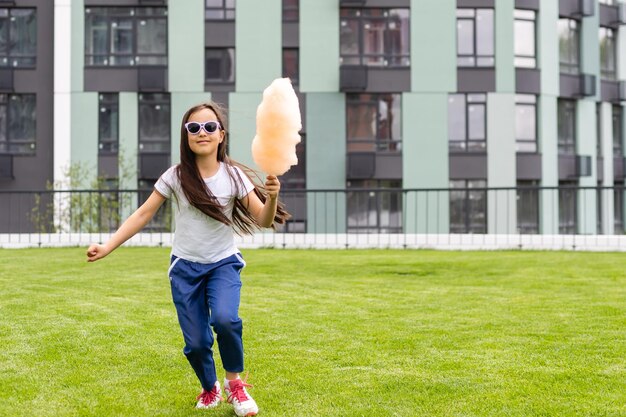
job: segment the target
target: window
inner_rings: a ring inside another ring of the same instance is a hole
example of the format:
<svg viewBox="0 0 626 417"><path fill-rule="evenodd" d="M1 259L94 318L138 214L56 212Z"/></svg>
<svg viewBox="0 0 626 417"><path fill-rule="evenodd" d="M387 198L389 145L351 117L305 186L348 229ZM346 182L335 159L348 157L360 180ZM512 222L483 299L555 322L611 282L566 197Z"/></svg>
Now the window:
<svg viewBox="0 0 626 417"><path fill-rule="evenodd" d="M599 0L600 5L601 4L610 5L614 5L616 4L615 0Z"/></svg>
<svg viewBox="0 0 626 417"><path fill-rule="evenodd" d="M494 13L493 9L464 9L457 9L456 15L457 17L457 65L460 67L495 67L494 48Z"/></svg>
<svg viewBox="0 0 626 417"><path fill-rule="evenodd" d="M353 180L348 182L347 208L348 212L348 232L355 233L398 233L402 231L402 194L400 180Z"/></svg>
<svg viewBox="0 0 626 417"><path fill-rule="evenodd" d="M617 69L616 68L617 57L616 48L616 39L615 32L613 29L606 27L600 27L599 31L600 51L600 69L601 79L608 80L616 80Z"/></svg>
<svg viewBox="0 0 626 417"><path fill-rule="evenodd" d="M536 12L531 10L522 10L516 9L514 13L515 21L514 25L515 35L514 47L515 51L515 67L536 68Z"/></svg>
<svg viewBox="0 0 626 417"><path fill-rule="evenodd" d="M537 125L536 121L537 117L537 100L535 95L520 95L516 95L516 123L515 127L516 133L516 152L528 152L533 153L537 152Z"/></svg>
<svg viewBox="0 0 626 417"><path fill-rule="evenodd" d="M357 151L366 152L370 151L391 152L401 152L401 94L348 94L346 98L347 112L346 122L347 138L347 152Z"/></svg>
<svg viewBox="0 0 626 417"><path fill-rule="evenodd" d="M572 100L560 100L558 102L558 152L562 155L574 155L576 147L576 102Z"/></svg>
<svg viewBox="0 0 626 417"><path fill-rule="evenodd" d="M341 18L340 29L340 62L345 65L361 65L381 67L409 67L409 9L368 9L341 9L340 14Z"/></svg>
<svg viewBox="0 0 626 417"><path fill-rule="evenodd" d="M235 48L207 48L205 51L205 83L235 83Z"/></svg>
<svg viewBox="0 0 626 417"><path fill-rule="evenodd" d="M574 181L559 181L559 234L575 234L577 230L577 183Z"/></svg>
<svg viewBox="0 0 626 417"><path fill-rule="evenodd" d="M94 7L85 9L85 66L108 66L167 65L167 9L163 7Z"/></svg>
<svg viewBox="0 0 626 417"><path fill-rule="evenodd" d="M622 107L617 105L612 106L612 117L613 149L613 157L620 157L624 156L623 143L623 136Z"/></svg>
<svg viewBox="0 0 626 417"><path fill-rule="evenodd" d="M578 74L580 70L579 67L580 45L580 38L579 25L577 21L572 19L558 19L559 50L560 62L560 72L567 74Z"/></svg>
<svg viewBox="0 0 626 417"><path fill-rule="evenodd" d="M298 84L299 80L299 48L283 48L282 65L283 70L282 76L291 79L292 84Z"/></svg>
<svg viewBox="0 0 626 417"><path fill-rule="evenodd" d="M486 152L486 94L449 94L448 113L448 122L449 148L450 152Z"/></svg>
<svg viewBox="0 0 626 417"><path fill-rule="evenodd" d="M36 131L36 96L33 94L0 94L0 154L10 154L23 155L34 154L36 145L35 137Z"/></svg>
<svg viewBox="0 0 626 417"><path fill-rule="evenodd" d="M170 99L169 94L163 93L143 93L139 95L139 103L138 107L139 115L139 153L170 153Z"/></svg>
<svg viewBox="0 0 626 417"><path fill-rule="evenodd" d="M487 203L486 180L452 180L450 183L450 233L487 233Z"/></svg>
<svg viewBox="0 0 626 417"><path fill-rule="evenodd" d="M602 103L596 103L596 156L599 158L603 156L602 153L602 114L601 109Z"/></svg>
<svg viewBox="0 0 626 417"><path fill-rule="evenodd" d="M624 182L615 182L614 185L614 234L623 235L625 230L624 215Z"/></svg>
<svg viewBox="0 0 626 417"><path fill-rule="evenodd" d="M517 180L517 232L520 234L535 234L539 233L539 186L538 181L531 181Z"/></svg>
<svg viewBox="0 0 626 417"><path fill-rule="evenodd" d="M299 0L282 0L282 10L283 14L282 14L284 22L297 22L299 19Z"/></svg>
<svg viewBox="0 0 626 417"><path fill-rule="evenodd" d="M119 94L115 93L99 93L99 118L98 133L99 151L101 154L112 153L117 153L119 149Z"/></svg>
<svg viewBox="0 0 626 417"><path fill-rule="evenodd" d="M25 8L0 8L0 67L22 67L31 68L36 66L36 46L37 32L36 13L35 9Z"/></svg>
<svg viewBox="0 0 626 417"><path fill-rule="evenodd" d="M235 20L235 0L206 0L205 16L205 20Z"/></svg>

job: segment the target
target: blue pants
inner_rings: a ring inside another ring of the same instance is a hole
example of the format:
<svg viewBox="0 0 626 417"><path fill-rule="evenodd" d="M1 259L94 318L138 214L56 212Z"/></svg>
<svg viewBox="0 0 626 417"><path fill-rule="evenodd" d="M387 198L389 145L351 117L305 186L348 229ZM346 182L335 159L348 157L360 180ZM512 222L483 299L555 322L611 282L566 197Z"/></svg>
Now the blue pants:
<svg viewBox="0 0 626 417"><path fill-rule="evenodd" d="M217 380L212 348L214 341L212 328L217 335L219 351L224 369L229 372L242 372L244 368L242 333L242 322L238 315L241 285L240 272L245 264L240 255L236 254L211 264L205 264L193 262L172 256L169 273L172 295L185 343L183 351L205 390L211 390Z"/></svg>

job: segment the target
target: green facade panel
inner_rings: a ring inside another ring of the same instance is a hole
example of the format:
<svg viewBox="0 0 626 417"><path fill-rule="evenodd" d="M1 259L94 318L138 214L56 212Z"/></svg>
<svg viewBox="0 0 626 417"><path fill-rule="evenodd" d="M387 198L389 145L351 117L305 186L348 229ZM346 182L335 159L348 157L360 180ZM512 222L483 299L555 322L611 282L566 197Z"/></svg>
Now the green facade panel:
<svg viewBox="0 0 626 417"><path fill-rule="evenodd" d="M300 92L337 92L339 87L339 41L340 35L339 30L340 26L339 19L339 0L300 0Z"/></svg>
<svg viewBox="0 0 626 417"><path fill-rule="evenodd" d="M457 87L456 60L456 2L450 1L431 1L411 0L410 23L411 39L410 43L411 63L411 91L416 92L455 92ZM428 39L434 41L423 41Z"/></svg>
<svg viewBox="0 0 626 417"><path fill-rule="evenodd" d="M514 15L515 4L514 0L498 0L495 12L495 49L496 71L496 89L498 92L515 93L515 88L514 46Z"/></svg>
<svg viewBox="0 0 626 417"><path fill-rule="evenodd" d="M540 95L538 102L538 134L539 150L542 157L542 173L541 186L546 187L554 187L558 186L557 121L557 97L553 95ZM540 199L540 215L539 224L541 233L546 234L556 234L558 231L559 217L558 206L558 193L553 190L546 190L541 192Z"/></svg>
<svg viewBox="0 0 626 417"><path fill-rule="evenodd" d="M516 187L516 154L515 131L515 94L492 93L487 96L487 183L489 187ZM487 199L488 206L487 210L488 216L488 232L498 234L510 234L516 232L517 213L516 206L516 192L512 190L499 190L490 192Z"/></svg>
<svg viewBox="0 0 626 417"><path fill-rule="evenodd" d="M345 95L338 93L307 93L306 98L306 118L307 122L306 153L306 170L307 188L311 190L342 190L346 188L346 162ZM342 193L328 192L307 193L307 233L344 233L346 229L346 196Z"/></svg>
<svg viewBox="0 0 626 417"><path fill-rule="evenodd" d="M72 34L78 34L71 37L71 91L76 92L80 92L84 90L84 77L83 73L84 67L84 58L85 42L84 38L85 28L85 13L84 0L72 0L71 19Z"/></svg>
<svg viewBox="0 0 626 417"><path fill-rule="evenodd" d="M597 143L596 103L591 99L584 100L579 100L577 104L577 134L576 155L591 156L591 175L579 177L579 185L582 187L597 187L597 164L596 151ZM597 227L597 214L596 189L583 189L579 191L578 200L578 232L584 234L592 234L596 233Z"/></svg>
<svg viewBox="0 0 626 417"><path fill-rule="evenodd" d="M541 84L542 94L547 94L555 96L559 96L559 42L557 32L557 22L559 17L558 8L558 1L540 1L540 15L538 19L537 51L538 57L538 66L541 70Z"/></svg>
<svg viewBox="0 0 626 417"><path fill-rule="evenodd" d="M596 92L595 99L600 101L600 60L599 37L599 4L596 4L596 13L592 16L583 18L582 23L580 43L580 60L581 72L585 74L594 75L596 80Z"/></svg>
<svg viewBox="0 0 626 417"><path fill-rule="evenodd" d="M229 130L229 153L232 158L245 165L256 170L259 169L254 162L252 158L251 149L252 140L256 134L256 110L262 99L262 93L231 93L229 99L229 120L228 124Z"/></svg>
<svg viewBox="0 0 626 417"><path fill-rule="evenodd" d="M236 74L236 91L244 93L262 91L276 78L280 77L282 73L282 0L244 0L236 2L236 46L235 50L236 58L235 68Z"/></svg>
<svg viewBox="0 0 626 417"><path fill-rule="evenodd" d="M78 166L89 171L91 175L86 178L81 178L81 187L86 188L90 188L95 182L97 178L98 154L98 94L90 92L84 93L74 92L70 94L71 98L71 117L72 121L71 128L71 167L77 167Z"/></svg>
<svg viewBox="0 0 626 417"><path fill-rule="evenodd" d="M187 0L175 2L169 2L168 7L168 84L170 92L199 92L204 90L204 49L205 41L204 26L205 28L204 13L205 4L204 0Z"/></svg>
<svg viewBox="0 0 626 417"><path fill-rule="evenodd" d="M448 93L404 93L402 98L403 174L403 189L433 189L449 187L448 143ZM409 233L447 233L449 229L449 197L447 192L435 191L421 191L406 194L404 203L404 232Z"/></svg>

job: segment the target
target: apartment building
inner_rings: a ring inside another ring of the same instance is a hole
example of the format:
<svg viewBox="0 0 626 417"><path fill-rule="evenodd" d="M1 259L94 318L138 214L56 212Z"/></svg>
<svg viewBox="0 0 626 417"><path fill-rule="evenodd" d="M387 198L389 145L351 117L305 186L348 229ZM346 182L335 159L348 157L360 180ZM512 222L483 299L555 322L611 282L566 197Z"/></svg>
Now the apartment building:
<svg viewBox="0 0 626 417"><path fill-rule="evenodd" d="M48 183L61 183L70 166L87 167L88 174L80 178L86 188L99 176L111 188L148 189L165 169L178 161L181 116L189 106L212 98L229 108L230 154L234 159L254 167L249 148L255 132L255 114L264 88L276 77L290 76L298 93L303 118L302 143L296 148L301 163L282 178L283 189L304 191L289 198L296 214L287 231L327 233L361 232L458 233L544 233L622 234L624 230L624 102L626 95L626 7L616 0L239 0L0 0L0 191L44 189ZM333 199L314 199L303 190L350 190ZM425 189L434 193L402 193L400 189ZM509 188L510 192L487 192L486 188ZM583 192L574 187L598 188ZM0 212L12 209L0 204Z"/></svg>

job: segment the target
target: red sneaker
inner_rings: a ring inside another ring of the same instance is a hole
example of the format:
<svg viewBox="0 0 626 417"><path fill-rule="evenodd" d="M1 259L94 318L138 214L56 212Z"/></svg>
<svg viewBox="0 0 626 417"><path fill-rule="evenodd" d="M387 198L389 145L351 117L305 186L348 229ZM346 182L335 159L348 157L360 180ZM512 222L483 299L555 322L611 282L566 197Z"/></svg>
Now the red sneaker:
<svg viewBox="0 0 626 417"><path fill-rule="evenodd" d="M246 390L246 387L253 387L240 379L232 380L225 380L224 383L225 394L227 397L227 401L233 405L236 415L240 417L251 416L256 416L259 410L256 403Z"/></svg>
<svg viewBox="0 0 626 417"><path fill-rule="evenodd" d="M220 385L217 380L212 390L210 391L203 389L196 399L198 400L195 408L200 408L204 409L217 407L223 399L221 393Z"/></svg>

